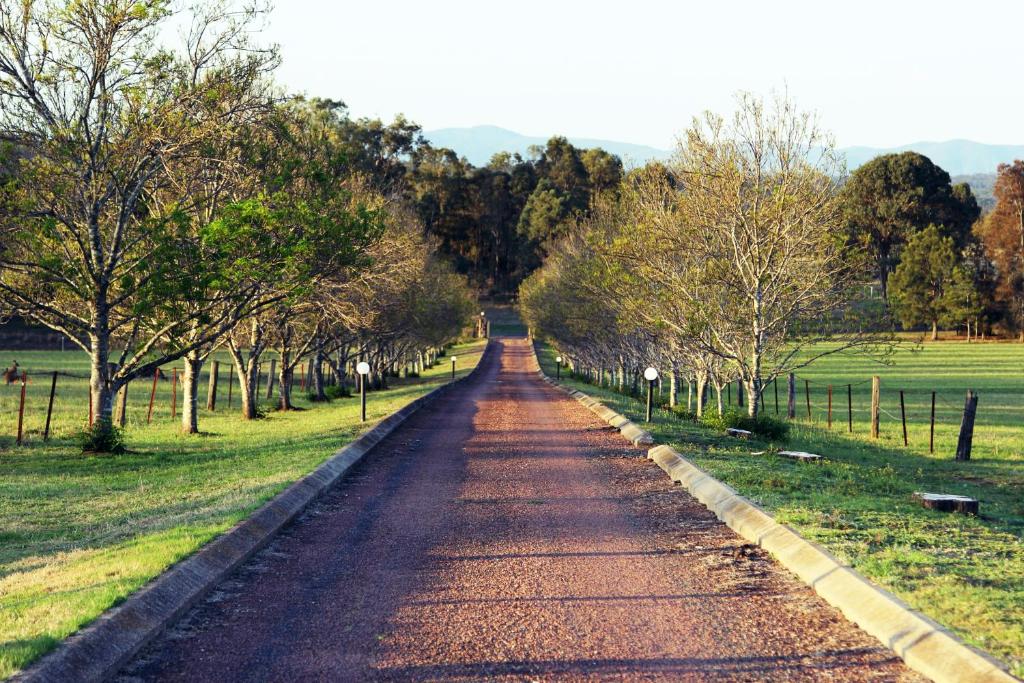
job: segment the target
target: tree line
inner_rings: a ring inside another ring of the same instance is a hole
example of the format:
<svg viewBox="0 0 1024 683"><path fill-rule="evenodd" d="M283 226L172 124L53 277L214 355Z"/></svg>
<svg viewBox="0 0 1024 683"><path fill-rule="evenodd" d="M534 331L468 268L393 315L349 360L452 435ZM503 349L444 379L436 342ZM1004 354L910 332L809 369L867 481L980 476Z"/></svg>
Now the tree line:
<svg viewBox="0 0 1024 683"><path fill-rule="evenodd" d="M651 163L626 173L615 190L601 193L519 290L523 313L534 333L552 340L572 364L603 384L635 389L647 364L666 371L673 406L682 382L696 389L698 416L712 397L723 412L723 388L738 380L751 400L745 402L749 415L756 418L765 385L827 354L843 351L885 355L899 327L961 325L971 331L1022 331L1021 284L1024 273L1024 163L1000 167L995 210L982 217L968 185L952 185L948 174L923 156L910 152L879 157L846 176L844 161L813 115L800 111L787 96L766 100L744 93L733 116L708 114L695 119L668 163Z"/></svg>
<svg viewBox="0 0 1024 683"><path fill-rule="evenodd" d="M3 183L0 198L0 302L8 312L57 330L89 354L97 443L110 441L113 397L133 379L152 376L163 364L183 359L183 431L198 432L197 396L199 371L214 350L226 346L235 360L244 418L257 418L256 385L265 352L277 351L279 409L292 409L291 377L302 357L313 358L313 399L326 399L322 366L342 377L353 358L367 360L378 383L396 363L423 357L457 338L476 306L466 282L441 256L406 188L406 122L352 121L341 103L285 96L272 78L280 59L276 50L252 42L263 11L210 2L195 9L180 44L164 44L171 13L164 0L84 0L69 4L30 2L0 5L0 130Z"/></svg>
<svg viewBox="0 0 1024 683"><path fill-rule="evenodd" d="M934 340L940 327L964 329L968 338L982 334L1018 335L1024 342L1024 192L1024 161L999 166L994 192L996 200L994 208L983 216L967 184L952 185L947 173L921 154L907 152L880 156L854 171L841 191L845 239L865 249L872 263L872 273L880 287L881 301L906 328L929 327Z"/></svg>

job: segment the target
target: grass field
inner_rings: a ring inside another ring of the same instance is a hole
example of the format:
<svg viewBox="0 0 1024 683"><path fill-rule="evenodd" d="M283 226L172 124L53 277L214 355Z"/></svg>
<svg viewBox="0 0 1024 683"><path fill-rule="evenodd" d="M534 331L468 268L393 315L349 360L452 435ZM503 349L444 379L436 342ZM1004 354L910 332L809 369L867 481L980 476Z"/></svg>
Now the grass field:
<svg viewBox="0 0 1024 683"><path fill-rule="evenodd" d="M1024 675L1024 358L1024 345L945 342L900 348L886 367L865 358L833 355L799 372L797 414L787 445L827 456L823 465L803 464L771 456L754 456L765 444L735 441L659 410L651 430L659 443L669 443L711 473L770 510L783 523L790 524L917 608L955 631L967 641L1006 661L1017 676ZM910 499L915 491L959 493L981 500L979 518L925 511ZM980 394L973 458L969 463L952 460L965 391L970 387ZM873 442L869 436L870 382L853 386L854 431L847 434L847 385L870 380L871 375L882 376L882 438ZM599 398L624 414L643 420L641 401L571 379L566 382ZM938 391L935 454L928 453L928 421L932 390ZM899 390L904 389L910 446L905 448L899 418ZM539 352L546 373L554 376L554 350L542 345ZM834 385L834 429L826 428L828 383ZM807 421L803 379L810 380L812 420ZM767 413L774 414L774 391L770 385L765 395ZM779 383L780 410L785 413L785 387Z"/></svg>
<svg viewBox="0 0 1024 683"><path fill-rule="evenodd" d="M39 400L44 410L50 384L29 386L33 434L24 447L14 447L10 436L0 457L0 678L11 675L173 564L226 530L382 418L449 379L451 365L445 356L419 379L392 380L392 389L368 394L368 426L360 425L358 397L313 405L300 396L296 404L305 410L270 414L264 419L245 423L233 411L201 412L202 436L182 436L170 418L170 390L165 381L158 386L162 402L151 426L145 424L149 387L132 392L126 434L131 453L119 456L84 456L69 437L88 421L86 381L61 378L56 438L44 443L37 434ZM31 372L36 367L84 374L86 356L70 352L22 352L12 355ZM477 341L453 347L449 353L458 355L457 375L465 375L478 363L484 344ZM0 387L4 433L11 434L11 403L16 387ZM226 372L218 405L226 409Z"/></svg>

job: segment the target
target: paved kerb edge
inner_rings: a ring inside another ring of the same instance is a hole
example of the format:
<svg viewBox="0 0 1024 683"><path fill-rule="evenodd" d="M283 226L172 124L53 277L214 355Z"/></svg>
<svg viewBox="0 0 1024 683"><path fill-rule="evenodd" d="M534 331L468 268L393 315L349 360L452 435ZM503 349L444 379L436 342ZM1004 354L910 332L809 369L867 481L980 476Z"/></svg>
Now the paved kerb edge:
<svg viewBox="0 0 1024 683"><path fill-rule="evenodd" d="M966 644L947 629L909 606L890 592L876 585L817 544L804 538L791 528L778 522L767 512L700 468L667 445L656 445L648 450L648 457L741 537L764 548L781 564L810 586L825 600L899 656L910 668L940 683L988 683L1017 681L997 659ZM531 345L536 371L542 380L574 398L636 445L654 443L649 434L625 417L584 393L561 384L544 373L540 366L535 347ZM647 441L633 440L638 432L646 435Z"/></svg>
<svg viewBox="0 0 1024 683"><path fill-rule="evenodd" d="M489 341L476 367L469 374L440 386L384 419L373 428L339 450L311 473L298 480L231 529L205 545L188 558L173 565L130 596L121 604L106 611L90 624L68 638L57 648L8 680L37 683L101 682L112 676L140 650L203 598L234 570L262 548L286 525L299 515L324 492L336 483L377 444L422 407L476 374L492 351Z"/></svg>

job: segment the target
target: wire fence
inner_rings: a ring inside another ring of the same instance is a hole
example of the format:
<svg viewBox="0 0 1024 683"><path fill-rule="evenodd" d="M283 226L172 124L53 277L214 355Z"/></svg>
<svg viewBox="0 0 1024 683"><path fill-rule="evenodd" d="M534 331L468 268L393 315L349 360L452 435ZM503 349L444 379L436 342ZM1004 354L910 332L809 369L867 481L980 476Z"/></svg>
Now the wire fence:
<svg viewBox="0 0 1024 683"><path fill-rule="evenodd" d="M29 440L69 437L86 429L95 421L96 411L90 389L91 374L66 369L44 370L11 367L0 373L0 440L13 438L19 444ZM180 416L185 398L181 380L181 368L169 366L160 369L151 377L137 378L131 381L114 396L113 420L120 426L137 427L174 421ZM240 405L236 368L232 362L206 362L196 381L199 407L211 411L226 411ZM273 367L276 361L258 373L256 401L272 401L278 378ZM303 361L292 375L291 390L305 391L311 384L312 364Z"/></svg>

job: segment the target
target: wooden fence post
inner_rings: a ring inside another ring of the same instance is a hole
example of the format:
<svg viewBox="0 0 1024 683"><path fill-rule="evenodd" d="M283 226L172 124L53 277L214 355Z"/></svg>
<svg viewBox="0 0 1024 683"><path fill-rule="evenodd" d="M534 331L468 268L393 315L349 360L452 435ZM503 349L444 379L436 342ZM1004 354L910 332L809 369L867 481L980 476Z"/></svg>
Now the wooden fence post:
<svg viewBox="0 0 1024 683"><path fill-rule="evenodd" d="M788 378L788 394L787 417L790 419L795 419L796 407L796 384L795 373L789 373Z"/></svg>
<svg viewBox="0 0 1024 683"><path fill-rule="evenodd" d="M807 417L808 421L812 421L812 415L810 398L809 385L809 381L805 379L805 394L807 413Z"/></svg>
<svg viewBox="0 0 1024 683"><path fill-rule="evenodd" d="M160 368L155 368L149 403L147 417L147 424L151 423L156 391L160 374ZM175 384L177 379L175 370Z"/></svg>
<svg viewBox="0 0 1024 683"><path fill-rule="evenodd" d="M219 379L219 361L213 359L211 367L208 390L207 409L211 411L215 411L216 401L216 397Z"/></svg>
<svg viewBox="0 0 1024 683"><path fill-rule="evenodd" d="M872 376L871 410L870 421L871 419L871 438L875 439L879 438L880 386L880 376Z"/></svg>
<svg viewBox="0 0 1024 683"><path fill-rule="evenodd" d="M908 441L906 423L905 406L904 395L904 391L900 389L900 400L901 418L903 437L905 446L909 446Z"/></svg>
<svg viewBox="0 0 1024 683"><path fill-rule="evenodd" d="M18 418L17 431L17 444L20 445L23 443L23 423L27 381L27 372L23 370L21 377L20 397Z"/></svg>
<svg viewBox="0 0 1024 683"><path fill-rule="evenodd" d="M848 383L848 432L852 433L853 429L852 428L852 385Z"/></svg>
<svg viewBox="0 0 1024 683"><path fill-rule="evenodd" d="M966 461L970 459L972 447L974 422L975 421L978 399L978 395L972 390L968 390L965 402L965 406L957 446L955 459L959 461Z"/></svg>
<svg viewBox="0 0 1024 683"><path fill-rule="evenodd" d="M129 382L126 382L120 391L118 410L118 425L123 428L126 424L127 402L127 398Z"/></svg>
<svg viewBox="0 0 1024 683"><path fill-rule="evenodd" d="M932 391L931 396L930 430L929 449L929 453L934 453L934 438L935 416L936 392Z"/></svg>
<svg viewBox="0 0 1024 683"><path fill-rule="evenodd" d="M178 373L176 368L172 368L171 407L171 415L172 419L176 417L177 397Z"/></svg>
<svg viewBox="0 0 1024 683"><path fill-rule="evenodd" d="M832 409L833 389L832 385L828 385L827 390L828 398L827 421L827 428L831 430L832 424Z"/></svg>
<svg viewBox="0 0 1024 683"><path fill-rule="evenodd" d="M272 398L272 394L275 382L276 371L276 359L271 359L269 372L268 376L267 391L266 397L268 400Z"/></svg>
<svg viewBox="0 0 1024 683"><path fill-rule="evenodd" d="M50 432L51 419L55 396L56 385L57 383L58 371L53 371L46 418L44 433L44 440L48 440Z"/></svg>

